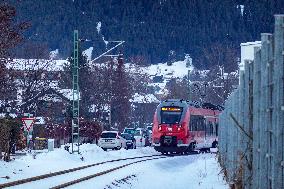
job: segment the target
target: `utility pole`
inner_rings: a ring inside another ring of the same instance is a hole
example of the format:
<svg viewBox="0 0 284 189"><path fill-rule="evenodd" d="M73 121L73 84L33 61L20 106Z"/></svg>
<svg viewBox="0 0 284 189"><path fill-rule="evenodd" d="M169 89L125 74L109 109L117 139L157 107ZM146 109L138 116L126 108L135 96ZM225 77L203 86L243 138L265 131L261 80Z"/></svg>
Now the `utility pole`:
<svg viewBox="0 0 284 189"><path fill-rule="evenodd" d="M188 92L188 100L190 100L190 82L189 78L190 74L190 70L188 70L187 82Z"/></svg>
<svg viewBox="0 0 284 189"><path fill-rule="evenodd" d="M79 71L78 73L79 67L78 57L79 51L79 47L78 30L74 30L74 46L73 63L71 66L72 71L73 87L73 106L72 110L73 114L72 117L72 153L76 152L80 153L79 148L80 139L79 132L79 102L80 98L79 87ZM95 63L95 61L104 56L111 51L124 43L126 41L108 41L112 43L117 43L115 46L105 52L89 62L89 64ZM111 116L109 121L111 125ZM82 41L86 41L84 40L79 40Z"/></svg>
<svg viewBox="0 0 284 189"><path fill-rule="evenodd" d="M78 60L79 47L78 36L78 30L74 30L74 44L73 65L71 65L72 69L73 87L73 105L72 112L73 110L72 123L72 153L77 152L79 153L79 145L80 141L79 132L79 91L79 85ZM74 145L77 146L77 149L75 149Z"/></svg>

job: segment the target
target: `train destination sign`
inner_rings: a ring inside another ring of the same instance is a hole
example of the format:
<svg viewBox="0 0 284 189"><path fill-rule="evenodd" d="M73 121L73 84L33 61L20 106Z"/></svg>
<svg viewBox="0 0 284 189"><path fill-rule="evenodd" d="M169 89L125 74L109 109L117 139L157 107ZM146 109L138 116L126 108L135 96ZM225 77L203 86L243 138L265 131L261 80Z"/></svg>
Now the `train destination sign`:
<svg viewBox="0 0 284 189"><path fill-rule="evenodd" d="M162 107L161 110L164 111L182 111L182 109L177 107Z"/></svg>

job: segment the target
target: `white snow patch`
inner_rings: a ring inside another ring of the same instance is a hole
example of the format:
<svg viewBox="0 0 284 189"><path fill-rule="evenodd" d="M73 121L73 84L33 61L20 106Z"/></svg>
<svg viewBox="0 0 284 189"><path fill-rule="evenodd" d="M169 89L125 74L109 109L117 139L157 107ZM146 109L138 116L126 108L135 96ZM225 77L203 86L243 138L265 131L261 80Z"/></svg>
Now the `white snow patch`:
<svg viewBox="0 0 284 189"><path fill-rule="evenodd" d="M132 98L133 99L128 100L131 102L138 103L160 103L160 102L156 97L155 95L151 94L146 94L142 95L142 94L135 93Z"/></svg>
<svg viewBox="0 0 284 189"><path fill-rule="evenodd" d="M61 71L65 70L63 69L65 65L69 65L69 62L66 60L55 60L37 59L13 59L12 62L8 62L7 67L8 69L19 70L25 70L34 71L38 70L55 71Z"/></svg>
<svg viewBox="0 0 284 189"><path fill-rule="evenodd" d="M49 55L50 59L52 59L52 60L57 58L59 54L59 50L57 49L55 50L50 52Z"/></svg>
<svg viewBox="0 0 284 189"><path fill-rule="evenodd" d="M58 89L58 93L59 92L63 95L70 100L73 100L73 89ZM74 98L77 99L78 98L75 94ZM79 96L80 98L80 93Z"/></svg>
<svg viewBox="0 0 284 189"><path fill-rule="evenodd" d="M210 154L203 154L199 155L189 156L176 157L157 161L153 161L146 164L142 164L138 165L140 169L137 174L137 181L132 182L132 187L137 189L150 188L157 188L170 189L174 188L179 189L185 189L189 188L198 189L228 189L229 187L222 178L222 176L218 174L221 170L214 155Z"/></svg>
<svg viewBox="0 0 284 189"><path fill-rule="evenodd" d="M240 8L241 14L243 17L244 7L246 6L242 5L237 5L237 8Z"/></svg>
<svg viewBox="0 0 284 189"><path fill-rule="evenodd" d="M245 60L254 60L254 48L257 47L261 47L261 41L254 41L256 42L251 42L241 43L241 61L239 67L240 65L240 70L244 70L244 64Z"/></svg>
<svg viewBox="0 0 284 189"><path fill-rule="evenodd" d="M87 61L90 61L92 59L92 55L93 47L91 47L82 52L83 55L87 57Z"/></svg>
<svg viewBox="0 0 284 189"><path fill-rule="evenodd" d="M103 35L102 38L106 46L107 46L109 42L106 40L105 39Z"/></svg>
<svg viewBox="0 0 284 189"><path fill-rule="evenodd" d="M150 65L149 67L145 67L146 73L148 73L150 75L161 75L171 77L177 77L181 78L187 75L188 74L188 70L192 70L193 68L192 66L187 68L186 66L186 62L184 61L176 61L178 62L174 62L171 66L169 66L165 63L161 63L156 65Z"/></svg>
<svg viewBox="0 0 284 189"><path fill-rule="evenodd" d="M98 22L96 28L99 35L101 31L101 22Z"/></svg>

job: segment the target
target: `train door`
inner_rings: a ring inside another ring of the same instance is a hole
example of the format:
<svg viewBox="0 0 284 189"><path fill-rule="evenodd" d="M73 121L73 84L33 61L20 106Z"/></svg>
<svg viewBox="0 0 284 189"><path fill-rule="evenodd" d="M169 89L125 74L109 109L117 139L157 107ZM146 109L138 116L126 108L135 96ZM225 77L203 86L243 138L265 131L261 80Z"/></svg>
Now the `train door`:
<svg viewBox="0 0 284 189"><path fill-rule="evenodd" d="M205 131L206 121L204 117L205 116L199 115L190 115L190 125L189 123L190 128L189 128L191 136L191 140L197 143L197 145L203 143L205 138Z"/></svg>

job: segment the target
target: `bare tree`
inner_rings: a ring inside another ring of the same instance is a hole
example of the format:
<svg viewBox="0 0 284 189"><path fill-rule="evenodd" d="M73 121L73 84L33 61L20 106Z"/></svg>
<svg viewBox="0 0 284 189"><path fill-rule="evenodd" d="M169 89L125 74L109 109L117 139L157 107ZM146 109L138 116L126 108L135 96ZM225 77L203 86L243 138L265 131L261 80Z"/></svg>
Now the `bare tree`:
<svg viewBox="0 0 284 189"><path fill-rule="evenodd" d="M207 65L208 69L205 71L200 70L196 70L192 72L190 78L192 83L190 85L190 96L195 100L200 100L201 96L203 96L201 100L218 104L223 104L227 98L234 88L234 86L238 84L238 54L237 49L232 46L219 44L215 44L203 50L203 57L198 60L201 65L204 61L211 64Z"/></svg>
<svg viewBox="0 0 284 189"><path fill-rule="evenodd" d="M172 79L167 83L166 87L168 90L168 96L167 94L166 99L188 99L188 87L187 89L188 82L186 78L182 79L178 79L174 78L176 79Z"/></svg>
<svg viewBox="0 0 284 189"><path fill-rule="evenodd" d="M7 67L7 65L10 61L10 56L12 49L18 45L22 40L22 32L28 27L28 23L13 24L13 19L15 18L16 12L15 7L11 6L6 3L1 2L0 5L0 105L7 106L9 103L11 95L15 93L16 89L15 84L15 80L14 76ZM0 125L0 159L2 158L2 150L4 150L4 155L5 161L9 161L10 157L10 153L11 147L15 142L14 140L18 137L18 133L13 126L17 126L11 120L7 118L8 119L2 119Z"/></svg>

